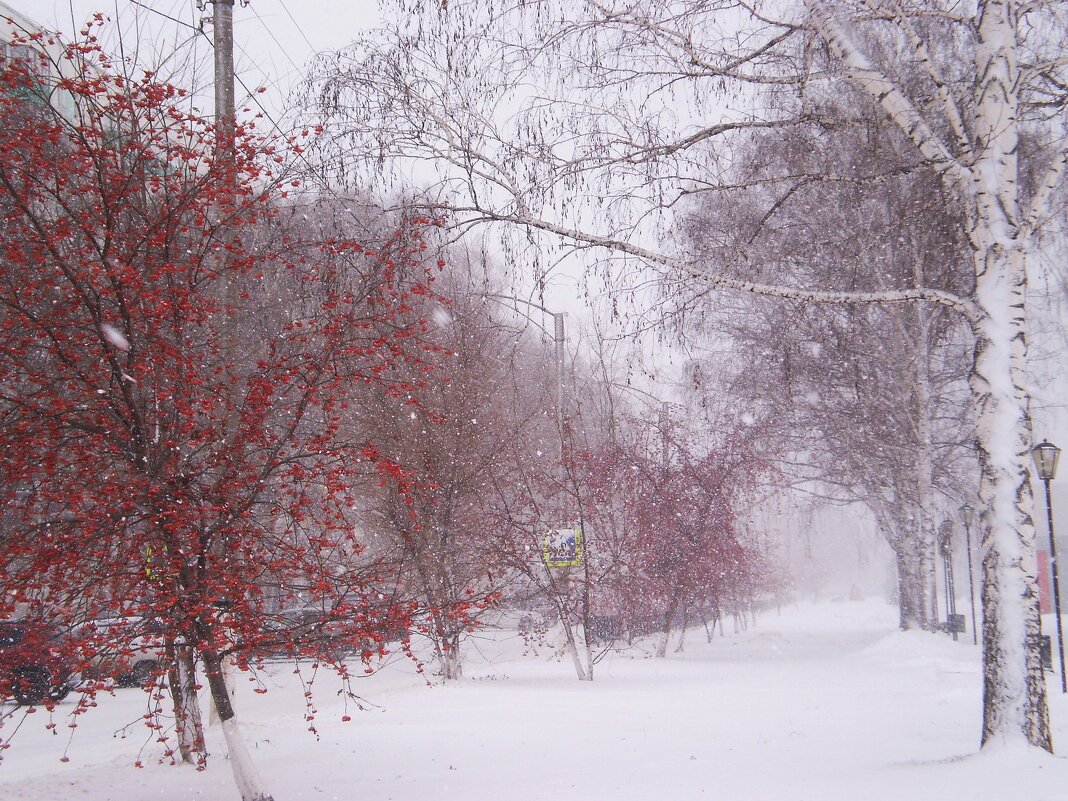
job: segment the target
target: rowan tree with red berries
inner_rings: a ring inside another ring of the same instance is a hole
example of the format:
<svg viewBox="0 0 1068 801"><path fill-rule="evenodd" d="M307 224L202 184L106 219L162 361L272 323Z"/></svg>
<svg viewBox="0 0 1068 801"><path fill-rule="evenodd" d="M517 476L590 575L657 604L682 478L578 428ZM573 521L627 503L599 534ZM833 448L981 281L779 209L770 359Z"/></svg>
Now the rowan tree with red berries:
<svg viewBox="0 0 1068 801"><path fill-rule="evenodd" d="M241 751L221 665L227 656L252 669L260 647L279 636L262 625L268 611L296 595L321 610L316 629L330 628L331 641L365 646L403 623L409 609L377 601L374 571L354 534L355 485L370 471L392 481L399 472L366 437L358 438L346 426L356 387L372 383L397 396L413 392L422 379L420 336L426 329L411 301L429 290L436 265L426 266L420 221L407 221L375 251L291 212L299 186L287 164L303 139L271 141L238 124L225 158L218 157L214 125L191 112L186 92L146 74L135 80L117 74L91 34L55 61L0 61L0 503L6 520L0 557L0 618L28 609L71 629L71 654L85 666L101 642L78 628L78 622L112 614L154 621L171 647L185 651L186 692L196 692L190 668L200 665L221 718L243 798L268 799ZM182 755L194 759L203 742L178 710ZM288 643L289 653L328 657L311 638ZM73 116L58 112L60 94L72 100Z"/></svg>
<svg viewBox="0 0 1068 801"><path fill-rule="evenodd" d="M524 397L518 376L536 369L534 354L530 353L521 334L496 320L492 302L472 292L473 278L450 259L451 271L439 284L440 299L426 299L424 315L432 320L432 330L425 341L437 344L438 351L425 357L438 365L440 377L411 398L392 398L381 392L370 393L366 405L383 451L413 479L411 488L393 482L377 493L365 524L392 553L400 585L419 605L420 617L415 630L430 641L439 672L445 681L462 677L461 644L495 607L514 570L506 557L502 558L498 531L494 524L498 510L494 486L515 481L523 472L532 431L545 421L544 408Z"/></svg>

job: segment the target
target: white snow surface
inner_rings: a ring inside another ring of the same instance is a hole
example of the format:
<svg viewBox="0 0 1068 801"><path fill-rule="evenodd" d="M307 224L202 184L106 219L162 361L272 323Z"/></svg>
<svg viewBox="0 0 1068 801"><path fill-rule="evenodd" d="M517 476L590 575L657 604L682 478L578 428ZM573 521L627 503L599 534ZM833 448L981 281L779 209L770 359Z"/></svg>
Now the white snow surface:
<svg viewBox="0 0 1068 801"><path fill-rule="evenodd" d="M239 679L237 711L251 756L275 801L326 799L513 801L738 799L742 801L1006 801L1068 801L1068 759L1016 745L1001 744L979 751L981 677L978 650L967 633L956 643L944 635L898 632L894 607L873 601L794 605L765 613L746 631L706 641L703 629L690 630L684 651L656 660L637 648L599 662L594 683L576 681L571 665L554 657L549 646L532 655L506 619L467 646L463 681L432 686L403 658L356 684L358 693L378 706L364 713L343 705L334 679L320 675L316 682L319 740L304 730L303 689L288 666L271 667L264 696ZM138 720L147 702L142 690L126 689L99 698L98 707L82 717L63 764L72 699L58 706L58 736L46 731L44 710L26 718L0 765L0 798L27 801L239 800L219 727L209 728L210 762L205 771L159 763L159 747ZM1068 754L1068 704L1053 673L1048 674L1055 742ZM5 719L3 733L9 737L22 712Z"/></svg>

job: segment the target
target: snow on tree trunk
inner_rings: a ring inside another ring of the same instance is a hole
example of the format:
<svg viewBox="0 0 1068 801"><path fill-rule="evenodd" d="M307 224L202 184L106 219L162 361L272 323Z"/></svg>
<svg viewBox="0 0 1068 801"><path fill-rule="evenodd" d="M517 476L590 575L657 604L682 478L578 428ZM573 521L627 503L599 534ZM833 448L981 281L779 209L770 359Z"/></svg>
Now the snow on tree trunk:
<svg viewBox="0 0 1068 801"><path fill-rule="evenodd" d="M273 801L273 797L263 789L263 783L253 763L239 728L236 720L232 717L222 721L222 727L232 770L242 801Z"/></svg>
<svg viewBox="0 0 1068 801"><path fill-rule="evenodd" d="M1022 733L1029 743L1052 750L1044 675L1038 646L1040 633L1035 532L1031 511L1033 502L1028 463L1032 435L1024 381L1023 363L1025 355L1022 252L1000 253L993 247L985 260L988 268L1003 273L1002 281L985 282L979 293L990 316L983 324L971 380L977 409L977 439L981 464L980 501L983 509L980 540L982 581L984 704L982 743Z"/></svg>
<svg viewBox="0 0 1068 801"><path fill-rule="evenodd" d="M264 789L264 784L249 753L235 718L231 696L223 664L224 660L215 654L205 653L204 658L206 675L211 696L220 719L232 772L243 801L273 801L273 797Z"/></svg>
<svg viewBox="0 0 1068 801"><path fill-rule="evenodd" d="M179 755L183 763L202 763L206 756L202 721L199 703L195 673L195 664L192 650L189 646L167 643L166 650L169 665L168 680L175 716Z"/></svg>

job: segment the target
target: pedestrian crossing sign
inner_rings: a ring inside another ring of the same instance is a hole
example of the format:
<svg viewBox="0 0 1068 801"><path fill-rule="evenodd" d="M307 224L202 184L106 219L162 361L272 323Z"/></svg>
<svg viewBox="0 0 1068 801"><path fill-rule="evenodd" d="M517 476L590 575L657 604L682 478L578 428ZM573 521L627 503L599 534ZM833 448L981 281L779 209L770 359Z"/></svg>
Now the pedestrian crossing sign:
<svg viewBox="0 0 1068 801"><path fill-rule="evenodd" d="M582 565L583 551L583 545L582 528L576 527L551 529L544 535L543 558L546 565L551 568L576 567Z"/></svg>

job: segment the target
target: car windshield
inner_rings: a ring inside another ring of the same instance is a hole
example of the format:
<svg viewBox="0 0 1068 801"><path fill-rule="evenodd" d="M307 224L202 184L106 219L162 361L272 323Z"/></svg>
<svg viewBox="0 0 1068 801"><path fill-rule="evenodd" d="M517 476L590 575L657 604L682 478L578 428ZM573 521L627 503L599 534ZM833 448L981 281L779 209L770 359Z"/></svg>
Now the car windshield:
<svg viewBox="0 0 1068 801"><path fill-rule="evenodd" d="M18 644L23 639L24 633L24 627L14 624L0 624L0 648L7 648Z"/></svg>

